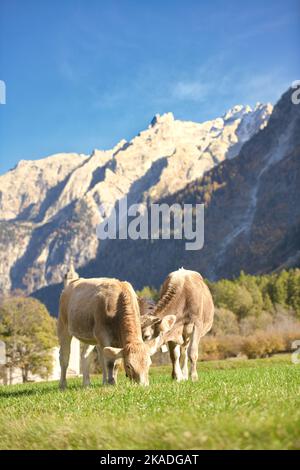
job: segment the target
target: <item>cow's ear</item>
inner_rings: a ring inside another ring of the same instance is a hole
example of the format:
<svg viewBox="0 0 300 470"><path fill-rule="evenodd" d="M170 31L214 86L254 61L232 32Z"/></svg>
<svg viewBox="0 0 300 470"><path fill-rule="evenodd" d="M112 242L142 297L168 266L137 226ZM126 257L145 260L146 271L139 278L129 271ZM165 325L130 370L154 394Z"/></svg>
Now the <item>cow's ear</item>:
<svg viewBox="0 0 300 470"><path fill-rule="evenodd" d="M123 348L105 347L103 348L103 352L106 358L115 360L119 358L123 357Z"/></svg>
<svg viewBox="0 0 300 470"><path fill-rule="evenodd" d="M166 315L161 321L160 325L159 326L160 331L165 334L166 333L171 330L174 325L176 321L176 316L174 315Z"/></svg>
<svg viewBox="0 0 300 470"><path fill-rule="evenodd" d="M142 328L146 328L150 326L154 326L156 324L161 323L161 319L155 316L151 315L145 315L141 316L141 326Z"/></svg>

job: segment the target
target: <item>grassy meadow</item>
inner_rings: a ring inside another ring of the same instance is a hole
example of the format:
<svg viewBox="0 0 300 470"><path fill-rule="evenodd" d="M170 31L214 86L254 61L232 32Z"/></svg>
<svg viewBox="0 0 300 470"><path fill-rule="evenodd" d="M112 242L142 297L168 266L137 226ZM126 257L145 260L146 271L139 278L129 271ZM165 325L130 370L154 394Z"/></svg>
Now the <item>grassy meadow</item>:
<svg viewBox="0 0 300 470"><path fill-rule="evenodd" d="M151 385L147 388L131 384L121 373L117 387L101 386L101 377L94 377L92 386L84 390L79 379L68 380L69 388L63 392L59 391L57 382L49 382L0 387L0 449L7 449L294 449L300 449L300 365L291 364L290 355L279 355L268 359L246 360L231 360L204 362L198 363L199 379L197 383L188 382L174 383L170 377L170 366L151 367Z"/></svg>

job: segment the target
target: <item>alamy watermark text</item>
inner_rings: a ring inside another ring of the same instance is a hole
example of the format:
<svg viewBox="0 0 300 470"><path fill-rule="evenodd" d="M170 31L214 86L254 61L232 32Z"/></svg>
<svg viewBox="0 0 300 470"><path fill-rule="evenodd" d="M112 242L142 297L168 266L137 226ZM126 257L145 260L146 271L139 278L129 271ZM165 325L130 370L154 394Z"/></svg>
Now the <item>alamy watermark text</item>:
<svg viewBox="0 0 300 470"><path fill-rule="evenodd" d="M109 239L130 239L134 240L143 239L153 239L151 240L163 239L188 240L185 244L186 250L200 250L204 244L204 204L185 204L181 205L176 203L170 206L166 204L135 204L128 206L127 198L123 197L113 208L108 210L101 206L99 210L103 221L98 225L96 230L98 239L102 240Z"/></svg>

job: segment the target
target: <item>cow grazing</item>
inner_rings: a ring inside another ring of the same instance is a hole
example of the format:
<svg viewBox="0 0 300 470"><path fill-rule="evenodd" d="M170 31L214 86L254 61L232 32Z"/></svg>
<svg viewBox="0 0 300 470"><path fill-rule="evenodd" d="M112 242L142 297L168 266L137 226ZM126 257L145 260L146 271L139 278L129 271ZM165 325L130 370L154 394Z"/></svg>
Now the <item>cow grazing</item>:
<svg viewBox="0 0 300 470"><path fill-rule="evenodd" d="M190 377L194 381L198 379L197 369L198 351L200 339L212 328L214 313L214 306L211 294L201 275L199 273L181 268L177 271L170 273L163 284L161 291L160 298L155 308L149 313L146 312L142 319L143 331L146 332L147 338L152 338L158 335L157 327L155 323L155 317L161 320L167 315L172 314L176 316L176 321L173 327L165 336L165 341L168 342L170 355L173 368L172 377L178 381L184 380L188 380L188 359L190 359L191 365Z"/></svg>
<svg viewBox="0 0 300 470"><path fill-rule="evenodd" d="M171 315L164 317L160 323L160 334L154 339L144 343L142 336L139 306L137 297L131 285L127 282L123 282L116 279L102 278L87 279L81 278L69 279L67 276L64 289L61 295L58 323L58 334L60 346L60 357L61 373L60 388L66 388L66 373L69 359L71 338L74 336L87 345L96 345L98 350L101 354L104 383L114 384L116 380L116 372L115 363L118 358L122 358L127 376L134 381L144 385L148 385L148 373L151 362L150 358L164 341L164 336L172 327L175 321L175 317ZM85 351L84 382L88 380L88 357L91 348L86 347Z"/></svg>

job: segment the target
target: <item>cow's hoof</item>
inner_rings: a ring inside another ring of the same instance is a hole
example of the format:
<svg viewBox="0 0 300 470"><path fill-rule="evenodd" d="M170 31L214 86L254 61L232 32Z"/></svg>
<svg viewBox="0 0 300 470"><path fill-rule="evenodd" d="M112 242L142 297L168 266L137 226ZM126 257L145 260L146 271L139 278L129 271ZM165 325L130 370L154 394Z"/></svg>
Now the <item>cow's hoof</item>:
<svg viewBox="0 0 300 470"><path fill-rule="evenodd" d="M184 377L181 375L172 375L172 379L177 382L180 382L184 380Z"/></svg>
<svg viewBox="0 0 300 470"><path fill-rule="evenodd" d="M116 383L114 379L107 381L107 383L105 384L112 386L116 385Z"/></svg>

